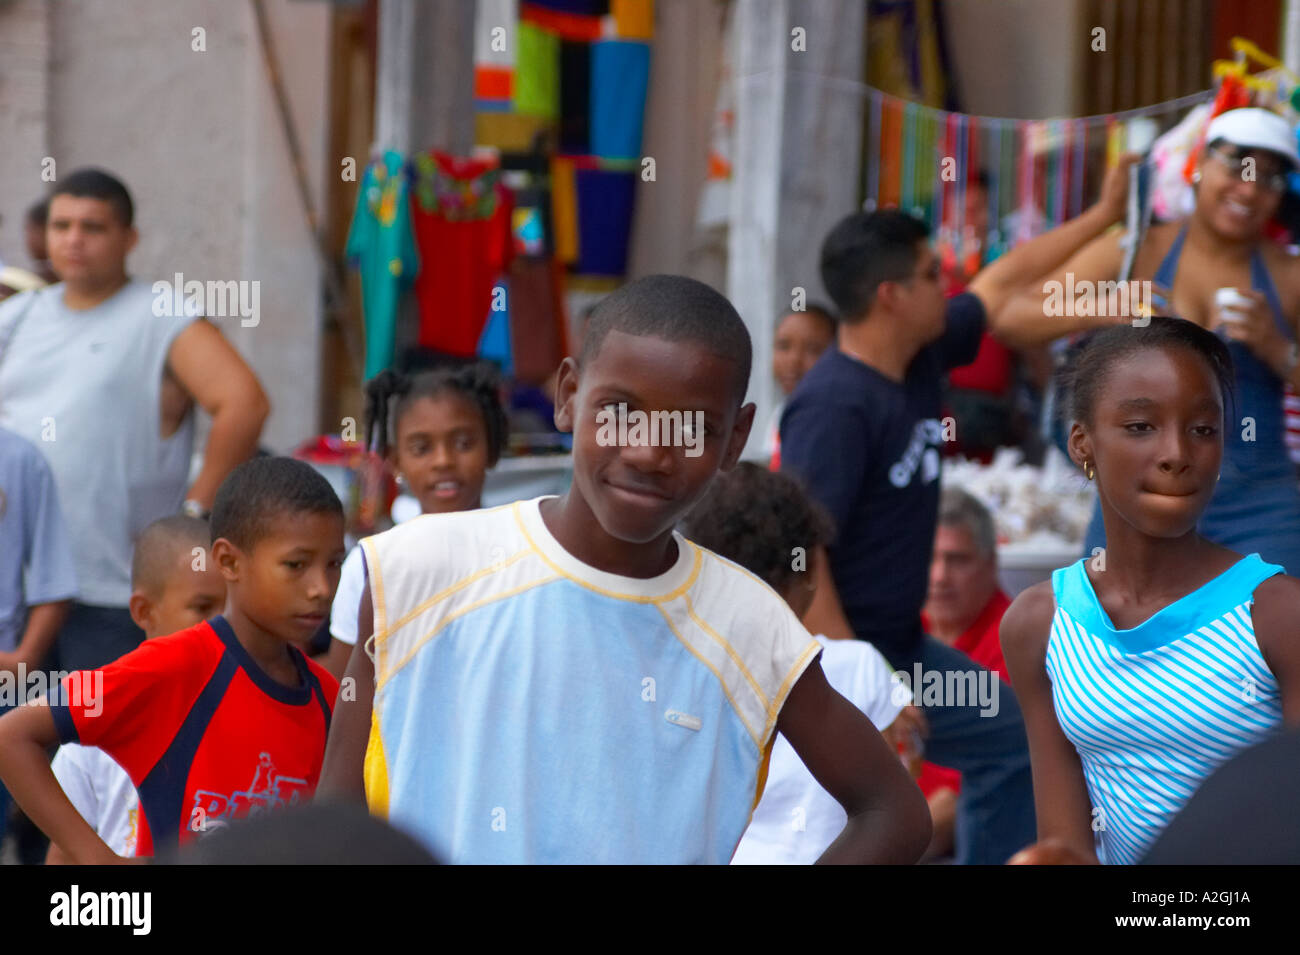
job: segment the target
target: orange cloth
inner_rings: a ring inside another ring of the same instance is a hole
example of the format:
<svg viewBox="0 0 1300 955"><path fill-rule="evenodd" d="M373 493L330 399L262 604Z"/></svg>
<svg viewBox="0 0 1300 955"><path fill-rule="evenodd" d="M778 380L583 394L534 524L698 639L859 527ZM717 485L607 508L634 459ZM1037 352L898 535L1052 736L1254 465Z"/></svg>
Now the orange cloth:
<svg viewBox="0 0 1300 955"><path fill-rule="evenodd" d="M622 39L635 39L648 40L653 38L654 30L654 7L653 0L611 0L611 13L615 21L617 36Z"/></svg>
<svg viewBox="0 0 1300 955"><path fill-rule="evenodd" d="M562 157L552 159L551 172L551 195L555 258L562 263L571 264L577 261L579 254L577 215L576 175L573 160Z"/></svg>

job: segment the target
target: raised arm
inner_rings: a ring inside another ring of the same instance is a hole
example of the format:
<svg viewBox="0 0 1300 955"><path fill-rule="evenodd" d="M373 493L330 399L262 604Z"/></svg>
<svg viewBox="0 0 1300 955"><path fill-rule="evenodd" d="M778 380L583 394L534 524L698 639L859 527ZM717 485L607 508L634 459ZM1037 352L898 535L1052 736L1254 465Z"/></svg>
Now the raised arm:
<svg viewBox="0 0 1300 955"><path fill-rule="evenodd" d="M1098 202L1079 216L1042 235L1016 246L978 273L972 280L968 290L981 298L989 318L989 332L1007 344L1019 347L1041 344L1082 327L1072 317L1063 323L1044 316L1042 286L1057 271L1074 271L1077 278L1086 277L1093 280L1114 279L1119 271L1121 256L1116 254L1113 263L1090 262L1086 276L1080 272L1078 255L1100 240L1118 250L1118 237L1102 235L1124 215L1129 168L1139 157L1128 154L1107 174Z"/></svg>
<svg viewBox="0 0 1300 955"><path fill-rule="evenodd" d="M841 804L849 818L844 830L817 861L823 864L915 864L931 840L931 821L926 801L899 759L865 715L829 685L818 661L814 661L797 681L780 713L777 726L820 785Z"/></svg>
<svg viewBox="0 0 1300 955"><path fill-rule="evenodd" d="M1001 621L1000 633L1004 657L1024 718L1029 743L1039 843L1021 853L1034 859L1041 852L1042 858L1063 861L1096 863L1092 826L1091 803L1078 754L1061 729L1055 717L1050 680L1046 671L1046 650L1055 604L1050 582L1044 582L1027 589L1014 600Z"/></svg>
<svg viewBox="0 0 1300 955"><path fill-rule="evenodd" d="M1047 274L1010 297L996 316L991 316L991 333L1006 345L1018 348L1037 346L1069 334L1132 321L1132 315L1060 314L1074 309L1064 308L1072 290L1084 287L1081 283L1096 283L1114 281L1121 268L1123 253L1121 233L1104 234L1090 242L1056 272ZM1054 308L1052 299L1056 296L1061 308Z"/></svg>

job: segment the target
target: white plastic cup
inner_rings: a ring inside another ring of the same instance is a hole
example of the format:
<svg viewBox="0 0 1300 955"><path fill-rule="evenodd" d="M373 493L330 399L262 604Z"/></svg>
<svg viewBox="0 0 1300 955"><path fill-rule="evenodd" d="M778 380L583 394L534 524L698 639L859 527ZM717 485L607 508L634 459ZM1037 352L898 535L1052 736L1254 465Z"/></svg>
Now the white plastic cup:
<svg viewBox="0 0 1300 955"><path fill-rule="evenodd" d="M1224 287L1216 290L1215 297L1216 312L1219 321L1229 323L1237 323L1245 320L1245 315L1253 305L1252 300L1233 287Z"/></svg>

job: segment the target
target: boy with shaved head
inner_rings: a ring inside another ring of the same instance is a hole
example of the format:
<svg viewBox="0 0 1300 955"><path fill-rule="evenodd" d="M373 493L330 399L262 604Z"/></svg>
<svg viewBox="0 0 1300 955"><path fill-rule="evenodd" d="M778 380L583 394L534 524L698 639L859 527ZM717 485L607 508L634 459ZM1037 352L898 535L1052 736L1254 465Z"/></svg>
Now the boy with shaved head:
<svg viewBox="0 0 1300 955"><path fill-rule="evenodd" d="M160 519L148 526L136 544L132 561L132 592L129 605L132 619L145 633L147 639L173 633L195 625L219 612L225 601L225 583L209 556L210 532L207 521L183 514ZM71 802L102 839L120 856L133 856L137 840L139 806L137 792L128 775L103 749L68 742L60 747L51 766L56 778ZM52 842L46 863L60 864L71 860Z"/></svg>

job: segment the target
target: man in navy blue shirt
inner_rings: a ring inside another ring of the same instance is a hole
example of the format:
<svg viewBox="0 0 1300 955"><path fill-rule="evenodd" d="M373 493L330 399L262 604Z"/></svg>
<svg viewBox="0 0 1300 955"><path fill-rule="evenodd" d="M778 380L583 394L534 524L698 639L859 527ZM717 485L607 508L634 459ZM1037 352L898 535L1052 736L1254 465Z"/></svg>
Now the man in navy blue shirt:
<svg viewBox="0 0 1300 955"><path fill-rule="evenodd" d="M941 391L947 371L973 361L986 326L1010 345L1038 344L1078 327L1051 316L1012 327L989 320L1015 291L1060 264L1079 239L1105 230L1123 211L1123 179L1109 176L1100 203L1082 217L1008 253L973 278L968 292L944 301L938 257L929 245L926 224L897 210L855 214L841 221L823 243L821 277L841 316L837 342L804 377L791 398L781 421L781 469L797 474L834 519L838 533L829 551L829 571L819 573L817 602L805 621L814 632L853 636L873 643L900 673L896 694L915 697L930 725L925 758L963 772L956 836L957 862L1000 864L1035 838L1029 757L1022 717L1012 690L965 655L922 632L920 622L937 519L941 446L953 424L941 419ZM1097 318L1098 325L1131 320L1124 316Z"/></svg>

